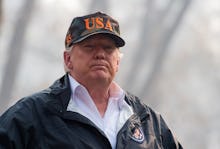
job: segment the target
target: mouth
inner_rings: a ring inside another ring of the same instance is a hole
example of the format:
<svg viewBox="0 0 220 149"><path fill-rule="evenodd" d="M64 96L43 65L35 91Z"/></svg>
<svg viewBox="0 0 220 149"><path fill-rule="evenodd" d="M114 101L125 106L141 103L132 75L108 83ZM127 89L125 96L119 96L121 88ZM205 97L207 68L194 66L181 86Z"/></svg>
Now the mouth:
<svg viewBox="0 0 220 149"><path fill-rule="evenodd" d="M108 69L108 65L105 63L93 63L91 66L91 68L97 70L101 70L106 69L104 70Z"/></svg>
<svg viewBox="0 0 220 149"><path fill-rule="evenodd" d="M94 69L105 69L108 68L104 65L92 65L91 67Z"/></svg>

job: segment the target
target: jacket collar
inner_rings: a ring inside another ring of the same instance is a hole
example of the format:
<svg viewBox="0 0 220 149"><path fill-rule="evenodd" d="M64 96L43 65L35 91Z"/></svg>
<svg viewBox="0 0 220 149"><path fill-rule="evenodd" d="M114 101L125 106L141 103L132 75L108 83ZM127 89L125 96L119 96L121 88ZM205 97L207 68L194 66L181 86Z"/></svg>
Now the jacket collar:
<svg viewBox="0 0 220 149"><path fill-rule="evenodd" d="M143 103L142 103L141 99L140 99L137 97L128 92L126 92L125 96L125 100L132 108L135 114L139 116L141 121L145 121L144 120L149 118L150 114L150 108L146 105Z"/></svg>
<svg viewBox="0 0 220 149"><path fill-rule="evenodd" d="M68 74L65 74L65 75L56 81L55 81L53 85L51 85L49 89L54 98L48 101L47 105L51 112L56 113L62 114L66 112L67 108L71 95L71 91L70 84L68 76ZM144 104L143 104L139 98L133 95L128 92L126 92L125 96L125 100L132 108L134 112L135 113L140 116L141 121L147 118L149 118L150 109Z"/></svg>
<svg viewBox="0 0 220 149"><path fill-rule="evenodd" d="M71 90L68 74L66 74L61 78L54 82L54 84L49 87L49 94L53 95L52 96L52 98L48 100L47 105L47 107L50 112L55 114L65 119L78 121L83 123L85 124L89 124L89 125L94 127L104 136L105 136L104 132L101 131L95 124L85 117L75 112L71 112L67 111L67 107L71 96Z"/></svg>
<svg viewBox="0 0 220 149"><path fill-rule="evenodd" d="M65 90L69 89L70 90L69 86L70 88L70 86L68 78L68 74L65 74L64 76L54 82L49 88L51 89L51 93L55 95L57 95L61 93Z"/></svg>
<svg viewBox="0 0 220 149"><path fill-rule="evenodd" d="M49 90L48 93L51 94L50 98L51 99L47 100L47 108L48 108L50 112L55 113L61 115L62 115L63 112L65 112L69 101L70 100L71 92L70 86L68 78L68 74L65 74L64 76L57 80L50 86L48 90Z"/></svg>

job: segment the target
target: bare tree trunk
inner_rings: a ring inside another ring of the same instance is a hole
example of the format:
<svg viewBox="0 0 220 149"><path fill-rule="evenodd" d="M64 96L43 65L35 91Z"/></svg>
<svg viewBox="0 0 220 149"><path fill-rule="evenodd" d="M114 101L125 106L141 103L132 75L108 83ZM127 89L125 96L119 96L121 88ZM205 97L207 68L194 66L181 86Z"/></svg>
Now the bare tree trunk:
<svg viewBox="0 0 220 149"><path fill-rule="evenodd" d="M127 90L132 90L132 88L131 84L135 84L137 78L136 78L134 73L139 71L141 69L140 66L140 62L141 64L148 54L150 49L151 49L151 45L150 41L152 32L152 27L155 26L151 24L153 24L153 15L155 10L154 9L154 0L147 0L147 8L143 18L142 22L140 22L140 26L141 30L139 43L138 44L137 51L134 56L133 61L133 63L131 63L130 70L130 72L126 78L126 80L130 80L128 81L123 81L126 82L125 86L127 87L131 87Z"/></svg>
<svg viewBox="0 0 220 149"><path fill-rule="evenodd" d="M144 19L141 27L142 31L139 45L138 50L135 55L133 61L135 62L131 65L130 70L131 72L126 79L127 84L124 85L127 87L131 87L127 90L134 90L135 88L129 84L135 84L139 78L136 74L134 75L135 72L140 72L140 70L145 69L147 73L146 74L146 78L141 85L142 89L140 91L138 95L143 98L148 92L148 91L152 85L155 78L160 69L163 62L165 58L165 55L168 49L167 48L171 41L173 35L174 35L177 28L189 3L190 0L177 1L171 0L167 3L166 7L159 11L155 5L156 5L155 1L151 0L147 0L147 4L148 8L146 14L145 21ZM180 9L172 13L172 8L176 7L177 4L181 5ZM168 20L170 15L173 15L174 20ZM146 63L147 59L149 63L150 61L150 66L148 63L148 68L146 68ZM169 26L166 24L171 24Z"/></svg>
<svg viewBox="0 0 220 149"><path fill-rule="evenodd" d="M2 80L3 80L1 85L0 100L1 104L0 109L0 113L4 111L7 108L11 98L11 95L13 91L13 87L15 83L17 72L19 67L20 61L23 51L22 47L24 42L25 32L27 28L31 15L32 10L33 12L34 0L26 0L18 15L17 21L14 26L14 31L12 39L10 42L9 47L7 50L8 52L8 58L6 62L3 76Z"/></svg>
<svg viewBox="0 0 220 149"><path fill-rule="evenodd" d="M156 50L156 56L153 63L153 66L150 72L148 77L144 83L143 85L143 89L140 92L140 96L142 97L146 97L151 90L156 79L162 67L162 65L166 57L166 53L168 52L168 47L171 42L172 38L174 35L186 11L190 4L191 0L184 0L181 8L177 14L178 14L172 24L168 29L163 31L163 34L161 34L163 38L158 47Z"/></svg>

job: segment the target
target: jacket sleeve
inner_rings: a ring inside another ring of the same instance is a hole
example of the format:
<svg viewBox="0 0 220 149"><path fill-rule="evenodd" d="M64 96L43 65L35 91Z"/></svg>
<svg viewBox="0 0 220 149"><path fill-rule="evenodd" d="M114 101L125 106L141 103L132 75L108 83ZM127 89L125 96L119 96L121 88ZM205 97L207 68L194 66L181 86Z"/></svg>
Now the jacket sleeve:
<svg viewBox="0 0 220 149"><path fill-rule="evenodd" d="M163 118L160 116L161 132L161 136L162 144L164 148L165 149L183 149L183 147L181 145L174 136L170 129L168 127Z"/></svg>
<svg viewBox="0 0 220 149"><path fill-rule="evenodd" d="M6 130L4 128L3 129L1 125L0 128L0 148L3 149L11 149L12 147L10 144L10 140L8 135L7 134Z"/></svg>
<svg viewBox="0 0 220 149"><path fill-rule="evenodd" d="M3 114L0 118L0 148L3 149L26 149L29 143L30 134L34 132L31 130L30 111L27 110L23 105L18 103L19 104L17 104L13 106Z"/></svg>

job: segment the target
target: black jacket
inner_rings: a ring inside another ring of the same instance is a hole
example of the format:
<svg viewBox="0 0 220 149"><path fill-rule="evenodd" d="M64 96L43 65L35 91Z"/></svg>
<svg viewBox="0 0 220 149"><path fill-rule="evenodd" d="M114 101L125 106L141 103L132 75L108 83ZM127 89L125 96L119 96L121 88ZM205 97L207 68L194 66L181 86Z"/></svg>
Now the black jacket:
<svg viewBox="0 0 220 149"><path fill-rule="evenodd" d="M0 149L111 149L111 145L106 136L97 126L88 119L78 113L66 111L69 100L70 100L71 92L70 86L67 75L58 80L49 88L33 95L22 99L4 113L0 118ZM125 100L133 109L134 113L127 121L117 135L117 143L116 148L119 149L182 149L181 145L177 142L161 116L156 113L150 108L144 104L136 97L126 92Z"/></svg>

